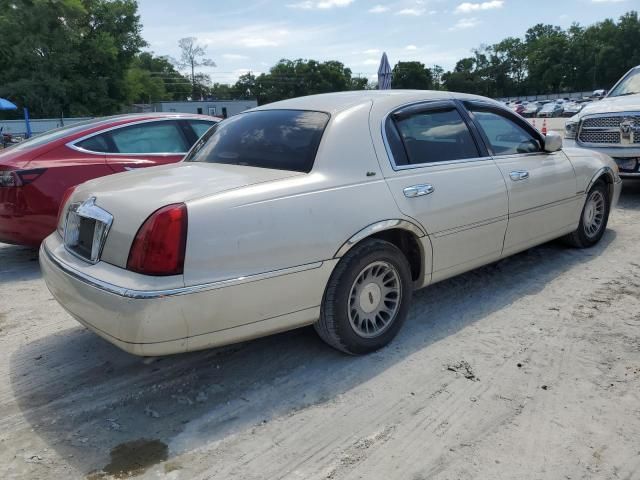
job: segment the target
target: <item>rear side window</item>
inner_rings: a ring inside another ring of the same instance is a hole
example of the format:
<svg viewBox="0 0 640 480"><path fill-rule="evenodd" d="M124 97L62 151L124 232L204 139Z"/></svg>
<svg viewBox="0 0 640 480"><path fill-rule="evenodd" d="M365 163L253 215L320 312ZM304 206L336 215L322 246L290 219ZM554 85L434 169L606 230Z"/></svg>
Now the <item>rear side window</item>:
<svg viewBox="0 0 640 480"><path fill-rule="evenodd" d="M262 110L237 115L217 124L206 133L187 157L186 161L227 164L304 172L309 172L312 168L320 141L329 119L329 114L321 112L294 110Z"/></svg>
<svg viewBox="0 0 640 480"><path fill-rule="evenodd" d="M102 153L107 152L112 152L113 148L109 142L106 134L99 134L77 143L76 145L81 148L93 152L98 152Z"/></svg>
<svg viewBox="0 0 640 480"><path fill-rule="evenodd" d="M479 157L478 150L468 127L455 107L446 107L441 109L432 109L401 115L392 115L388 120L394 123L386 125L387 135L397 165L407 164L414 165ZM394 139L399 137L404 147L405 155L401 152L397 143ZM393 131L394 126L398 131Z"/></svg>
<svg viewBox="0 0 640 480"><path fill-rule="evenodd" d="M95 135L76 143L77 146L91 152L108 153L135 154L164 153L184 153L189 149L186 141L177 123L173 121L162 121L158 122L149 122L118 128L101 134Z"/></svg>
<svg viewBox="0 0 640 480"><path fill-rule="evenodd" d="M188 146L178 125L172 121L163 121L161 122L151 122L122 128L109 132L112 140L118 153L131 154L158 153L182 153L188 151Z"/></svg>

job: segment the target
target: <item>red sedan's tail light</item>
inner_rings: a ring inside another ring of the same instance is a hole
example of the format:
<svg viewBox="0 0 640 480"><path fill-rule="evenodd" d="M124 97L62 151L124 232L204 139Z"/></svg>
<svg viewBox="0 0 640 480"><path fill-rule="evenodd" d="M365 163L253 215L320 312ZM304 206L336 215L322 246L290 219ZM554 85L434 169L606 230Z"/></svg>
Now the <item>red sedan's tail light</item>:
<svg viewBox="0 0 640 480"><path fill-rule="evenodd" d="M0 172L0 187L18 187L26 185L32 182L46 171L45 167L36 169L26 170L9 170Z"/></svg>
<svg viewBox="0 0 640 480"><path fill-rule="evenodd" d="M188 222L187 209L185 203L179 203L166 206L154 212L143 224L137 232L130 250L126 269L142 274L159 276L183 274Z"/></svg>
<svg viewBox="0 0 640 480"><path fill-rule="evenodd" d="M67 202L73 193L76 187L72 186L65 191L60 202L58 211L57 220L57 227L60 234L62 235L64 226L62 225L63 215L65 208Z"/></svg>

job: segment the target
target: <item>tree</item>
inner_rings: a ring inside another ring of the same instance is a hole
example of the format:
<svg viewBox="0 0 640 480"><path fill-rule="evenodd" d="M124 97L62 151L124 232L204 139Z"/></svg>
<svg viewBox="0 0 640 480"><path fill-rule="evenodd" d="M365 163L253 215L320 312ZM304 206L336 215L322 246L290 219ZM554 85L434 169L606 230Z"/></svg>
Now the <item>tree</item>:
<svg viewBox="0 0 640 480"><path fill-rule="evenodd" d="M433 88L433 77L431 71L422 63L415 61L410 61L406 62L398 62L394 67L392 71L392 80L391 84L393 89L416 89L429 90Z"/></svg>
<svg viewBox="0 0 640 480"><path fill-rule="evenodd" d="M141 27L135 0L4 0L0 9L0 62L0 96L10 98L21 106L28 106L34 116L82 115L109 114L118 111L127 100L128 92L126 86L127 71L139 50L145 43L141 36Z"/></svg>
<svg viewBox="0 0 640 480"><path fill-rule="evenodd" d="M192 89L192 85L191 80L178 72L167 56L156 56L151 52L143 52L136 56L130 68L133 69L139 69L155 81L161 80L165 92L162 98L158 97L151 91L147 93L144 99L159 100L185 100L191 95Z"/></svg>
<svg viewBox="0 0 640 480"><path fill-rule="evenodd" d="M439 65L434 65L430 68L433 80L433 90L440 90L444 89L442 77L444 73L444 68Z"/></svg>
<svg viewBox="0 0 640 480"><path fill-rule="evenodd" d="M352 77L351 70L338 61L327 61L323 62L302 59L292 60L283 59L270 69L269 73L264 73L256 77L250 74L243 75L235 85L236 91L257 98L259 103L262 104L289 98L313 94L352 90L365 88L367 83L366 79Z"/></svg>
<svg viewBox="0 0 640 480"><path fill-rule="evenodd" d="M190 76L192 84L192 99L198 98L202 98L203 86L202 80L208 78L209 84L211 79L200 74L196 75L195 69L202 66L215 67L216 63L211 59L205 57L206 53L206 46L196 44L198 38L192 37L187 37L179 40L179 47L181 51L181 55L180 59L177 63L179 68L186 68L190 70ZM200 83L196 82L200 79Z"/></svg>

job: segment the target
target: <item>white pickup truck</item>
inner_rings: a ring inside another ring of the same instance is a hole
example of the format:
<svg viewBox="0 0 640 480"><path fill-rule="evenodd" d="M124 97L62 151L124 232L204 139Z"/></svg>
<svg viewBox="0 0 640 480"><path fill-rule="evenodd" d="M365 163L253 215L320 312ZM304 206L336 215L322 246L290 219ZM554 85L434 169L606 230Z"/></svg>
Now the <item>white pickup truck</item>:
<svg viewBox="0 0 640 480"><path fill-rule="evenodd" d="M565 125L565 138L570 141L564 143L569 144L574 140L576 146L602 152L612 157L618 165L621 177L640 177L640 66L636 66L630 70L622 77L602 100L588 105L577 114L570 118Z"/></svg>

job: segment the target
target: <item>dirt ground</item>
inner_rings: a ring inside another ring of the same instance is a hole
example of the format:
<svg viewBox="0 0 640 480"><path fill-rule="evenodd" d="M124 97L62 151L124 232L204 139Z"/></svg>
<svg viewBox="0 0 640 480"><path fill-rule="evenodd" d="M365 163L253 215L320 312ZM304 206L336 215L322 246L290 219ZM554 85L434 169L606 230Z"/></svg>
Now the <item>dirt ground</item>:
<svg viewBox="0 0 640 480"><path fill-rule="evenodd" d="M553 242L417 292L407 323L392 345L367 357L349 358L324 345L309 328L230 347L159 359L142 359L123 353L75 323L52 298L40 277L36 251L0 244L0 478L97 478L139 475L145 478L196 479L640 479L640 184L626 182L619 208L612 214L609 229L598 247L580 252Z"/></svg>

